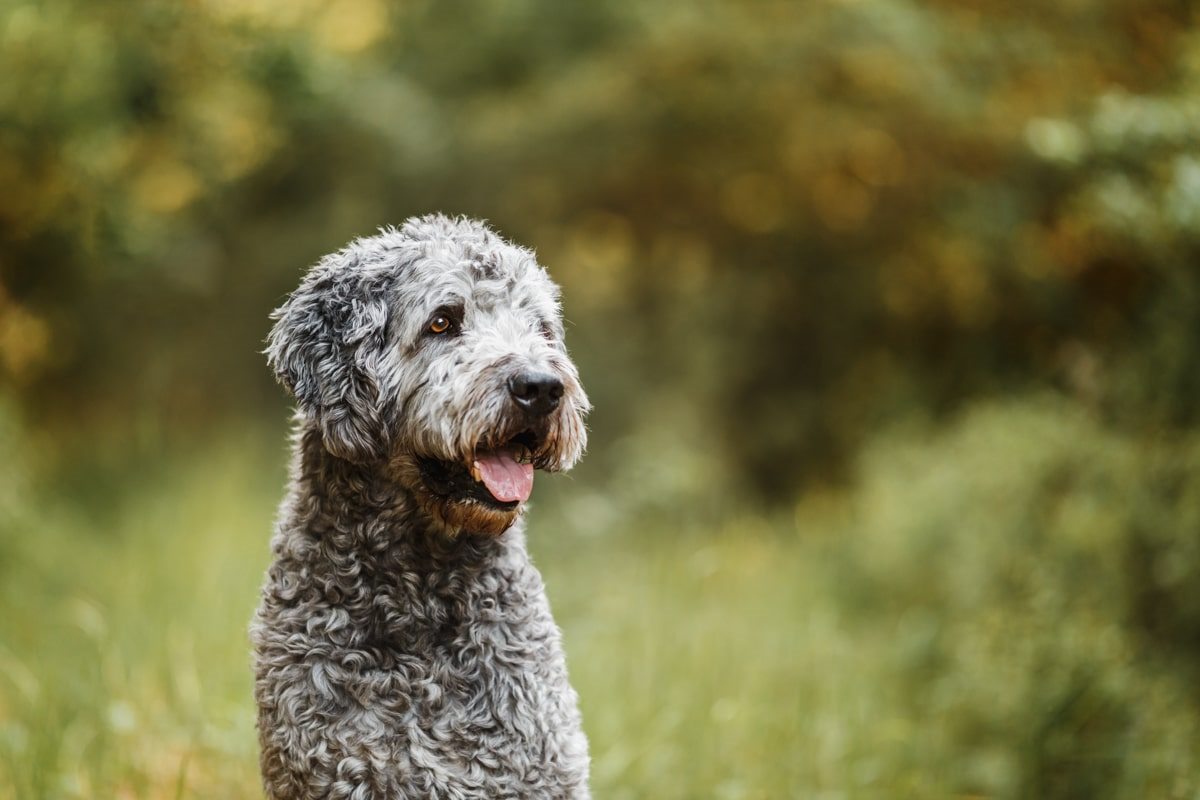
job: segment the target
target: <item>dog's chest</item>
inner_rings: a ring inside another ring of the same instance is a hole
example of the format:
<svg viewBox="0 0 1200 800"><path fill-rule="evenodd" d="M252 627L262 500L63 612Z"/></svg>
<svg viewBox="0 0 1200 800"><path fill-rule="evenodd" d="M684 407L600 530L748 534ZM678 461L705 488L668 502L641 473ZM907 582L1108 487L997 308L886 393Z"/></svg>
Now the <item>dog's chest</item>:
<svg viewBox="0 0 1200 800"><path fill-rule="evenodd" d="M386 714L401 775L410 775L415 789L424 786L511 784L514 796L561 796L563 788L586 781L586 744L580 726L575 693L569 685L559 637L539 578L528 564L474 577L468 585L454 579L445 584L446 592L427 582L418 593L396 600L408 613L390 615L387 636L392 676L369 705Z"/></svg>
<svg viewBox="0 0 1200 800"><path fill-rule="evenodd" d="M558 630L552 618L540 577L529 562L520 539L494 546L479 557L449 562L407 549L372 551L359 547L341 554L284 546L268 577L256 631L259 726L267 784L273 797L326 796L322 782L352 772L371 798L587 798L588 757L574 693L569 684ZM306 795L287 788L300 779L315 787Z"/></svg>

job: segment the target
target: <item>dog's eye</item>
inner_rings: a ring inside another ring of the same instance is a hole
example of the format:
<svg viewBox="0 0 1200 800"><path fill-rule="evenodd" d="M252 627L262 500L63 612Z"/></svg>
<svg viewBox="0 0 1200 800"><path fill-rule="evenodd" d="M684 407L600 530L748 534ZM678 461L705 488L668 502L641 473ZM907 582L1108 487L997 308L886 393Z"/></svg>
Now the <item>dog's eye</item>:
<svg viewBox="0 0 1200 800"><path fill-rule="evenodd" d="M544 338L552 342L556 340L555 332L551 324L546 321L539 321L539 332Z"/></svg>
<svg viewBox="0 0 1200 800"><path fill-rule="evenodd" d="M433 311L425 325L423 336L430 337L443 337L448 338L458 336L462 330L463 318L463 308L456 306L442 306Z"/></svg>

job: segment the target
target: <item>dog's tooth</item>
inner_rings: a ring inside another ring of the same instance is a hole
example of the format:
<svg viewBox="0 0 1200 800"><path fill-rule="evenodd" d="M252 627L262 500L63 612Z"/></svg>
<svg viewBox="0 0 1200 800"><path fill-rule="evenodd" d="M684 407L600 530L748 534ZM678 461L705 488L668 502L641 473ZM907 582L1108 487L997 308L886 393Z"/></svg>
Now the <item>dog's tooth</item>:
<svg viewBox="0 0 1200 800"><path fill-rule="evenodd" d="M479 466L477 461L473 461L470 467L470 473L473 479L477 482L481 480L481 475Z"/></svg>

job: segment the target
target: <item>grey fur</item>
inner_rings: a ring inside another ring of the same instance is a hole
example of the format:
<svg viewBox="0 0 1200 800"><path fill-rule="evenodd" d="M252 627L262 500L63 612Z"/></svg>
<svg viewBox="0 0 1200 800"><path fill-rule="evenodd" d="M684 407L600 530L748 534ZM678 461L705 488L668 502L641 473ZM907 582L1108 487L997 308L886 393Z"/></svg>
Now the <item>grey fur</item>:
<svg viewBox="0 0 1200 800"><path fill-rule="evenodd" d="M269 798L352 798L358 800L393 798L587 798L588 756L577 705L540 577L527 555L520 506L511 512L438 495L421 479L420 458L468 464L477 445L497 442L515 423L505 379L517 368L551 372L564 383L564 395L532 457L543 470L568 469L583 452L588 402L563 343L557 288L529 251L508 244L478 222L432 215L354 242L319 262L279 310L268 341L268 361L299 404L290 482L272 541L273 557L253 626L262 775ZM432 313L444 306L462 307L462 335L438 338L425 333Z"/></svg>

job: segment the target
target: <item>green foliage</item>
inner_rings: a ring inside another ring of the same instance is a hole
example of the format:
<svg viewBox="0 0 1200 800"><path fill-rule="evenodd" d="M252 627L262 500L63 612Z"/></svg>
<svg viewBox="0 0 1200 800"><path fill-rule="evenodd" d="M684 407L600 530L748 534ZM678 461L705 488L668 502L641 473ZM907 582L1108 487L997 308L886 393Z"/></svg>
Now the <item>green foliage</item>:
<svg viewBox="0 0 1200 800"><path fill-rule="evenodd" d="M310 262L352 237L431 209L482 216L536 250L564 286L571 345L594 403L591 452L573 482L542 487L532 537L562 623L593 746L597 797L1200 797L1200 453L1196 397L1200 395L1200 49L1195 9L1173 0L747 3L364 0L205 0L183 3L0 0L0 501L0 794L22 797L257 797L246 629L281 481L282 400L259 356L268 313Z"/></svg>
<svg viewBox="0 0 1200 800"><path fill-rule="evenodd" d="M1200 556L1200 444L1195 438L1146 446L1109 432L1069 404L1048 398L981 407L932 437L919 430L888 436L869 449L855 492L811 493L787 517L742 515L721 525L580 527L592 502L573 487L558 487L532 517L531 543L561 624L592 747L595 795L614 798L797 797L1193 798L1200 789L1200 698L1196 694ZM26 503L0 571L0 792L21 797L256 797L258 790L246 627L266 558L265 532L282 477L279 448L242 435L125 486L108 531L77 514Z"/></svg>
<svg viewBox="0 0 1200 800"><path fill-rule="evenodd" d="M247 625L267 556L264 532L270 530L271 496L282 481L281 465L262 457L254 436L242 436L190 463L167 466L150 479L121 481L111 517L102 523L78 507L47 502L35 493L19 498L17 518L3 520L0 584L0 796L20 798L122 797L254 797L258 793Z"/></svg>
<svg viewBox="0 0 1200 800"><path fill-rule="evenodd" d="M856 603L866 620L896 614L897 672L910 713L928 718L933 747L954 754L949 773L957 791L992 796L1047 797L1182 797L1195 790L1200 758L1196 684L1200 637L1200 550L1194 533L1200 526L1200 439L1145 444L1104 432L1090 416L1056 399L1037 402L977 409L930 447L904 440L873 448L853 511L850 564L857 578L842 585L844 601Z"/></svg>
<svg viewBox="0 0 1200 800"><path fill-rule="evenodd" d="M1168 1L1092 0L1067 7L898 0L759 6L731 2L567 5L544 1L385 4L379 0L99 5L81 0L9 2L2 9L0 171L9 189L0 200L0 361L34 419L58 429L176 431L279 406L257 353L267 314L303 267L352 236L431 208L482 215L537 249L565 286L575 348L596 399L598 441L668 429L678 440L700 428L727 469L728 485L783 502L809 478L843 476L856 448L879 422L918 407L940 414L977 395L1052 383L1143 427L1188 425L1195 417L1198 201L1197 107L1200 47L1185 6ZM620 465L602 451L594 468L611 477ZM694 407L682 424L664 408Z"/></svg>

